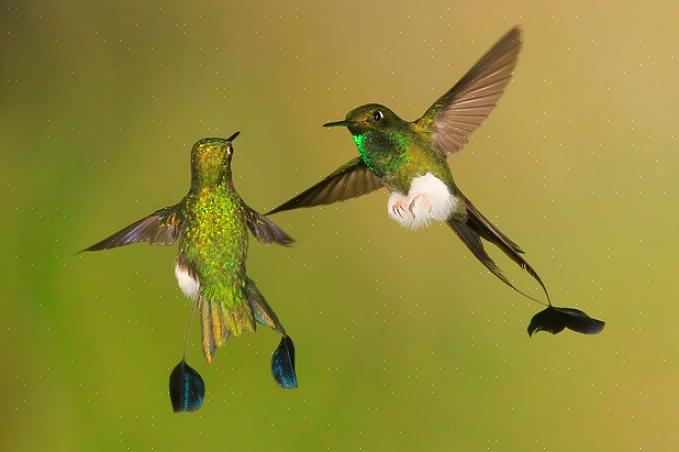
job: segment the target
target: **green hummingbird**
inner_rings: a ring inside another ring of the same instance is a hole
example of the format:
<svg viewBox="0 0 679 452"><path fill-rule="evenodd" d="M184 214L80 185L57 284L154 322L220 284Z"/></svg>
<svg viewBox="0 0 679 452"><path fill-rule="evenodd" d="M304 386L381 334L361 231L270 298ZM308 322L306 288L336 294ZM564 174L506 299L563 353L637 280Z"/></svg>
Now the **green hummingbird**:
<svg viewBox="0 0 679 452"><path fill-rule="evenodd" d="M113 248L138 242L160 245L171 245L178 241L178 250L174 270L180 290L197 305L202 329L202 350L208 363L212 362L216 349L224 345L229 337L236 337L245 332L254 332L258 323L270 327L282 336L281 342L272 359L272 369L275 378L283 387L294 388L297 384L294 368L294 347L283 326L260 292L255 283L246 273L246 261L249 241L248 230L262 243L292 244L293 239L272 222L247 205L239 195L233 183L231 164L234 149L232 142L240 133L236 132L229 138L205 138L195 143L191 151L191 185L187 195L177 204L159 210L84 250L93 251Z"/></svg>
<svg viewBox="0 0 679 452"><path fill-rule="evenodd" d="M546 287L537 273L522 257L523 250L495 226L478 210L456 185L446 159L448 155L458 153L495 106L512 76L521 46L521 30L516 26L508 32L447 92L442 96L417 120L410 122L402 119L390 109L380 104L367 104L350 111L345 120L324 124L325 127L347 126L360 155L341 167L317 184L267 213L266 215L297 208L328 204L356 197L386 187L391 193L387 205L388 215L408 229L417 229L437 220L447 223L473 254L496 276L510 287L528 298L548 306L547 314L534 318L528 333L545 330L555 333L566 327L580 332L595 333L603 329L603 322L583 319L578 310L556 311L563 308L552 307ZM546 304L526 294L514 286L486 252L481 239L496 245L540 284L547 298Z"/></svg>

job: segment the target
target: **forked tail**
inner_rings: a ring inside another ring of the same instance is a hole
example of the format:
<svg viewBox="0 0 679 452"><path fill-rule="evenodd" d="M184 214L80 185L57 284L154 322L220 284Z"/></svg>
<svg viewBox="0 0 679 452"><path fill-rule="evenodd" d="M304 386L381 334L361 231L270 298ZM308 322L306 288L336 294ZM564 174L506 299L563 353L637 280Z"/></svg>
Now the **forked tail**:
<svg viewBox="0 0 679 452"><path fill-rule="evenodd" d="M549 294L543 282L537 273L522 257L523 250L503 233L475 208L473 204L467 199L463 198L467 208L466 222L452 218L447 222L478 260L482 262L491 272L511 288L527 298L544 305L551 305ZM504 274L487 253L480 238L482 238L496 245L511 259L530 274L541 286L546 296L546 303L531 296L518 289Z"/></svg>
<svg viewBox="0 0 679 452"><path fill-rule="evenodd" d="M295 355L294 344L276 315L264 298L253 281L246 277L245 286L245 300L235 308L226 307L224 303L211 301L202 293L197 304L200 311L202 330L202 346L206 360L210 363L217 348L225 344L229 336L237 336L246 331L256 331L256 323L270 327L281 335L281 340L272 357L271 366L274 379L283 387L287 389L297 388L298 384L295 368Z"/></svg>
<svg viewBox="0 0 679 452"><path fill-rule="evenodd" d="M604 322L589 317L582 311L571 308L559 308L553 307L545 285L538 274L526 261L521 255L524 251L496 227L466 198L461 195L464 200L467 208L467 214L464 220L453 218L447 221L449 225L479 261L504 283L525 297L540 304L547 306L547 308L534 316L528 328L529 336L538 331L548 331L555 334L566 328L586 334L594 334L603 330ZM546 303L518 289L504 274L487 253L480 238L484 239L497 246L511 259L530 274L541 286L546 296Z"/></svg>

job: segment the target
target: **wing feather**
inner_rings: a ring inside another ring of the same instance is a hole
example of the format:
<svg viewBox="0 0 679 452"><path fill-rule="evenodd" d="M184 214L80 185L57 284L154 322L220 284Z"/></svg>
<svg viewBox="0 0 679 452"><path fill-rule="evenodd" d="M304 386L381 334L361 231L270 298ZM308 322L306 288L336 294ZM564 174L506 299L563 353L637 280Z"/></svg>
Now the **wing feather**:
<svg viewBox="0 0 679 452"><path fill-rule="evenodd" d="M381 188L382 184L378 178L371 173L359 156L341 167L318 183L281 205L265 214L268 215L283 211L306 207L329 204L357 197Z"/></svg>
<svg viewBox="0 0 679 452"><path fill-rule="evenodd" d="M429 132L434 149L444 156L460 151L467 142L469 138L495 107L511 78L521 46L521 30L516 26L506 34L447 92L432 105L422 117L415 122L417 127Z"/></svg>
<svg viewBox="0 0 679 452"><path fill-rule="evenodd" d="M161 209L142 219L124 228L101 241L87 248L82 251L95 251L113 248L138 242L147 242L151 244L166 245L171 245L177 240L179 233L179 227L181 222L178 210L178 204L177 205Z"/></svg>
<svg viewBox="0 0 679 452"><path fill-rule="evenodd" d="M245 204L246 218L247 225L253 235L257 238L259 242L267 244L274 243L287 246L293 243L294 239L291 237L273 222L260 214L256 211Z"/></svg>

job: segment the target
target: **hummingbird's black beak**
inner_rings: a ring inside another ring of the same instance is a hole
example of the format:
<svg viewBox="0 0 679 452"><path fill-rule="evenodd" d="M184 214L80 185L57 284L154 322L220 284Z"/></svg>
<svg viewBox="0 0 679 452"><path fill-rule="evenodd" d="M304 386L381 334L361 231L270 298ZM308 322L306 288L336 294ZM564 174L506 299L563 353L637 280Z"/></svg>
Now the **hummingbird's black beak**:
<svg viewBox="0 0 679 452"><path fill-rule="evenodd" d="M339 121L331 122L323 124L323 127L348 127L354 123L353 121L347 120L341 120L343 121Z"/></svg>
<svg viewBox="0 0 679 452"><path fill-rule="evenodd" d="M227 142L231 142L240 135L240 131L236 131L235 133L230 136L230 137L226 139Z"/></svg>

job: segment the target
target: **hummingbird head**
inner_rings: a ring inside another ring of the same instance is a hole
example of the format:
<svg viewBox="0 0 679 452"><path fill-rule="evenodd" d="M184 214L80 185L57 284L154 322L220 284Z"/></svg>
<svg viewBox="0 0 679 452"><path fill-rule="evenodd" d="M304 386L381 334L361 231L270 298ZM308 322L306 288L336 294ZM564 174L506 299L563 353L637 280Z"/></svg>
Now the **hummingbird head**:
<svg viewBox="0 0 679 452"><path fill-rule="evenodd" d="M379 104L367 104L351 110L346 116L346 120L333 122L324 124L324 127L336 127L343 126L348 128L352 135L360 135L370 130L381 131L385 131L398 128L405 122L387 107Z"/></svg>
<svg viewBox="0 0 679 452"><path fill-rule="evenodd" d="M231 162L234 149L231 142L238 136L240 132L236 132L228 138L204 138L195 143L192 149L191 156L192 179L200 185L208 185L221 183L231 178Z"/></svg>

